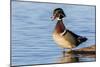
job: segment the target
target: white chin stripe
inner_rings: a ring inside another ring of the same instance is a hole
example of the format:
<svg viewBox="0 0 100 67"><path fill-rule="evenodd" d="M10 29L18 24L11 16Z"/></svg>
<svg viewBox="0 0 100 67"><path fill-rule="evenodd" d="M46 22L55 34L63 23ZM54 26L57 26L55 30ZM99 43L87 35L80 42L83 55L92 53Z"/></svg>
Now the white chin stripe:
<svg viewBox="0 0 100 67"><path fill-rule="evenodd" d="M66 32L67 30L66 29L59 35L63 36Z"/></svg>
<svg viewBox="0 0 100 67"><path fill-rule="evenodd" d="M56 18L58 20L62 20L60 18Z"/></svg>

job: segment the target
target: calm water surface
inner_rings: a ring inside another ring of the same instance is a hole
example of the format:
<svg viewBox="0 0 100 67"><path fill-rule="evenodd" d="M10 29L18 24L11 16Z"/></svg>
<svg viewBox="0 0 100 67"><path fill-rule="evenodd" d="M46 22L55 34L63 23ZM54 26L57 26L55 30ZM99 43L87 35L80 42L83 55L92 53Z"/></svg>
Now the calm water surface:
<svg viewBox="0 0 100 67"><path fill-rule="evenodd" d="M90 46L94 44L95 44L95 7L93 6L83 6L75 5L57 4L42 3L26 2L20 2L12 1L12 36L12 56L12 60L11 58L12 65L20 65L35 64L39 64L56 63L71 62L75 62L75 61L80 62L89 61L95 61L95 58L82 57L76 56L73 57L73 55L68 55L68 57L62 57L62 48L58 47L58 45L56 45L52 38L52 33L56 23L55 22L57 21L51 21L52 11L56 8L60 7L63 8L67 16L64 20L64 24L65 24L67 28L71 30L77 34L84 36L86 36L88 39L88 41L84 43L79 45L77 48L80 48ZM73 61L71 60L75 60Z"/></svg>

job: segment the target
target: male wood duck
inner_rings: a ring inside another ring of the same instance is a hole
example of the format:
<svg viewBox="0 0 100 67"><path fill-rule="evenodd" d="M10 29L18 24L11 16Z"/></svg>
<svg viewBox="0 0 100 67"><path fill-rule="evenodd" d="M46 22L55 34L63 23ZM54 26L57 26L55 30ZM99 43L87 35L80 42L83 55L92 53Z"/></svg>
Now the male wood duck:
<svg viewBox="0 0 100 67"><path fill-rule="evenodd" d="M53 38L54 40L60 47L65 48L71 49L76 47L80 44L86 41L88 39L86 37L80 36L74 33L65 27L63 22L63 18L66 17L66 16L62 8L56 8L53 13L53 17L52 18L53 20L57 20L57 21L53 34Z"/></svg>

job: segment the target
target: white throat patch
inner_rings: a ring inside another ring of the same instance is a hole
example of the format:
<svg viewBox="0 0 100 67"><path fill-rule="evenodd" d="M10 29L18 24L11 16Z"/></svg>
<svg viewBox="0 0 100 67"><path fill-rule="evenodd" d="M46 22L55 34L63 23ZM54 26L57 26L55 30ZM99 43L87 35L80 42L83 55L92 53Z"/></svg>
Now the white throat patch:
<svg viewBox="0 0 100 67"><path fill-rule="evenodd" d="M55 19L60 20L62 20L58 17Z"/></svg>

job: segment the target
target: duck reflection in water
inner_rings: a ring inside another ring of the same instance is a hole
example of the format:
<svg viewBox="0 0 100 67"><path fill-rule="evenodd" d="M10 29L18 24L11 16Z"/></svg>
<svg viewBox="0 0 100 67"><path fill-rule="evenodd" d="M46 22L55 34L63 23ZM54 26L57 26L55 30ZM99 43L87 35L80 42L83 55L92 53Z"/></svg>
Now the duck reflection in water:
<svg viewBox="0 0 100 67"><path fill-rule="evenodd" d="M64 54L64 56L63 54L61 58L60 56L60 60L59 58L58 63L70 63L75 62L79 62L79 57L73 54Z"/></svg>

